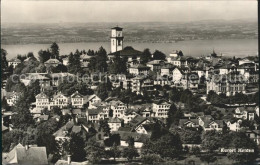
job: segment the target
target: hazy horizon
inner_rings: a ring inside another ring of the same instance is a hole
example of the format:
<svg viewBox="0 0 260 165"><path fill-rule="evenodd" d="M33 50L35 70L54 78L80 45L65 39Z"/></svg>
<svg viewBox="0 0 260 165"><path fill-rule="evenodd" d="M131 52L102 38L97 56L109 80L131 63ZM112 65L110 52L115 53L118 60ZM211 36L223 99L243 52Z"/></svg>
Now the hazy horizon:
<svg viewBox="0 0 260 165"><path fill-rule="evenodd" d="M236 20L253 21L257 21L257 1L17 1L3 0L1 3L1 23L42 23L46 24L51 23L111 23L118 22L122 23L141 22L147 23L152 22L180 22L182 23L198 21L207 21L216 20L231 21Z"/></svg>

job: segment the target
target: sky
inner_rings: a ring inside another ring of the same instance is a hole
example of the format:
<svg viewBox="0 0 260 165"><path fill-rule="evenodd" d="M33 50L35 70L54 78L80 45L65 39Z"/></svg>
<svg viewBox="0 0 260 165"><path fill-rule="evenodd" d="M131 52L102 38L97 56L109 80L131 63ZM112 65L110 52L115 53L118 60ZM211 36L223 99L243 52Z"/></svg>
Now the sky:
<svg viewBox="0 0 260 165"><path fill-rule="evenodd" d="M257 20L257 1L253 0L235 1L121 1L63 1L57 1L47 0L43 1L35 0L26 1L18 0L1 0L1 23L49 23L72 22L79 22L83 23L94 22L177 22L181 21L186 22L190 21L223 19L227 20L244 19Z"/></svg>

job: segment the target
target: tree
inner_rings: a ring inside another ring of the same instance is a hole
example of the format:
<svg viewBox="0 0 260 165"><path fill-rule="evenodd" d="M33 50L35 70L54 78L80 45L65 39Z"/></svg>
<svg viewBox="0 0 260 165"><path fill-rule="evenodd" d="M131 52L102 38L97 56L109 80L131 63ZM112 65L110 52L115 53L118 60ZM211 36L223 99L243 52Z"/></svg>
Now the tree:
<svg viewBox="0 0 260 165"><path fill-rule="evenodd" d="M171 125L174 121L176 125L176 122L179 122L177 121L176 120L177 117L180 117L175 115L177 110L177 109L174 103L172 104L171 105L169 110L168 111L167 125L169 129ZM177 120L181 119L180 118L178 119Z"/></svg>
<svg viewBox="0 0 260 165"><path fill-rule="evenodd" d="M68 61L68 72L76 75L77 74L81 74L82 72L80 57L80 55L78 51L77 49L74 55L71 53L69 54Z"/></svg>
<svg viewBox="0 0 260 165"><path fill-rule="evenodd" d="M183 56L183 52L181 50L179 51L178 51L177 55L178 53L178 56L182 57Z"/></svg>
<svg viewBox="0 0 260 165"><path fill-rule="evenodd" d="M144 48L144 52L143 50L140 60L140 63L145 64L149 61L151 60L151 56L152 56L150 51L147 47L145 50Z"/></svg>
<svg viewBox="0 0 260 165"><path fill-rule="evenodd" d="M37 100L35 99L36 95L38 95L41 91L40 92L41 88L40 85L39 80L37 80L33 82L28 86L26 91L25 92L27 96L26 100L27 99L29 103L35 102Z"/></svg>
<svg viewBox="0 0 260 165"><path fill-rule="evenodd" d="M7 58L6 59L7 54L6 50L2 49L1 50L1 76L3 79L3 75L5 74L3 74L7 69L8 65Z"/></svg>
<svg viewBox="0 0 260 165"><path fill-rule="evenodd" d="M221 147L222 143L222 137L220 133L216 131L212 130L214 131L208 131L203 134L202 143L202 148L206 150L208 151L206 152L213 152L215 150L219 149Z"/></svg>
<svg viewBox="0 0 260 165"><path fill-rule="evenodd" d="M159 50L155 50L155 52L153 54L153 60L165 60L166 59L166 55L160 51Z"/></svg>
<svg viewBox="0 0 260 165"><path fill-rule="evenodd" d="M119 57L121 56L117 55L116 55L109 67L109 73L114 74L120 74L125 73L127 72L126 61L123 59Z"/></svg>
<svg viewBox="0 0 260 165"><path fill-rule="evenodd" d="M237 163L247 164L254 161L258 157L258 153L259 153L257 144L246 135L245 133L241 132L232 132L224 139L227 141L229 141L228 146L229 148L244 149L250 149L254 152L239 152L227 153L227 157L232 160L239 162Z"/></svg>
<svg viewBox="0 0 260 165"><path fill-rule="evenodd" d="M18 59L22 62L27 58L26 55L22 55L18 54L17 56L17 60Z"/></svg>
<svg viewBox="0 0 260 165"><path fill-rule="evenodd" d="M180 156L182 152L182 143L178 134L174 134L168 133L155 140L149 140L145 142L142 148L142 153L145 154L157 154L161 156L163 158L176 158Z"/></svg>
<svg viewBox="0 0 260 165"><path fill-rule="evenodd" d="M36 128L37 129L36 136L36 142L38 146L45 146L46 148L47 154L58 154L55 152L58 152L58 147L54 137L53 134L55 132L59 129L59 123L53 118L52 118L47 121L39 124Z"/></svg>
<svg viewBox="0 0 260 165"><path fill-rule="evenodd" d="M93 164L98 164L101 160L101 158L105 157L105 152L104 147L93 139L91 137L87 143L87 148L86 146L85 150L87 154L87 159Z"/></svg>
<svg viewBox="0 0 260 165"><path fill-rule="evenodd" d="M57 87L59 92L60 90L62 93L70 95L77 91L81 91L79 92L83 95L89 95L93 94L93 90L89 89L87 84L83 82L80 82L75 79L74 80L73 82L73 78L68 77L64 79L63 80Z"/></svg>
<svg viewBox="0 0 260 165"><path fill-rule="evenodd" d="M101 46L96 54L96 58L97 62L95 67L96 69L96 71L101 72L106 72L107 70L107 66L108 68L107 63L107 53L105 49Z"/></svg>
<svg viewBox="0 0 260 165"><path fill-rule="evenodd" d="M68 71L68 70L66 66L62 64L58 64L58 66L54 67L52 70L53 73L58 73L63 72L64 73ZM80 69L79 71L81 71Z"/></svg>
<svg viewBox="0 0 260 165"><path fill-rule="evenodd" d="M38 56L41 63L43 63L47 61L51 58L52 55L50 51L49 50L49 49L45 50L41 50L38 52Z"/></svg>
<svg viewBox="0 0 260 165"><path fill-rule="evenodd" d="M50 51L53 59L54 58L59 59L59 47L57 43L55 42L53 43L52 44L50 48Z"/></svg>
<svg viewBox="0 0 260 165"><path fill-rule="evenodd" d="M86 154L84 142L84 140L79 133L76 134L74 133L71 134L70 144L69 144L70 146L70 150L71 158L73 161L80 162L85 160Z"/></svg>
<svg viewBox="0 0 260 165"><path fill-rule="evenodd" d="M175 102L179 102L180 101L181 93L177 88L172 88L172 89L169 94L169 97L171 101Z"/></svg>
<svg viewBox="0 0 260 165"><path fill-rule="evenodd" d="M31 58L32 57L33 59L34 55L33 52L29 52L27 55L27 58Z"/></svg>
<svg viewBox="0 0 260 165"><path fill-rule="evenodd" d="M209 153L203 153L205 154L201 155L200 159L203 161L206 161L209 165L210 162L214 162L218 159L215 157L215 154L211 152L207 152Z"/></svg>
<svg viewBox="0 0 260 165"><path fill-rule="evenodd" d="M113 144L113 145L110 149L108 153L109 156L114 158L114 160L119 157L120 157L121 153L121 151L119 150L117 145L115 144Z"/></svg>
<svg viewBox="0 0 260 165"><path fill-rule="evenodd" d="M142 155L142 158L141 159L143 164L156 164L156 165L161 163L162 161L163 163L163 159L159 156L161 155L153 154L145 154L147 155Z"/></svg>
<svg viewBox="0 0 260 165"><path fill-rule="evenodd" d="M201 136L199 132L195 129L187 128L183 128L185 129L179 129L178 132L180 136L182 143L187 144L200 144L201 142Z"/></svg>
<svg viewBox="0 0 260 165"><path fill-rule="evenodd" d="M14 112L14 114L12 116L12 123L14 127L19 129L26 130L28 127L33 125L34 123L33 117L32 116L29 110L30 104L26 99L27 95L22 95L19 99L15 105L13 110Z"/></svg>
<svg viewBox="0 0 260 165"><path fill-rule="evenodd" d="M125 147L122 153L122 156L126 158L127 158L128 161L132 161L133 159L134 158L139 156L138 152L137 152L136 148L132 147L127 147L126 149Z"/></svg>
<svg viewBox="0 0 260 165"><path fill-rule="evenodd" d="M128 136L126 140L126 141L130 147L134 147L134 138L130 136Z"/></svg>
<svg viewBox="0 0 260 165"><path fill-rule="evenodd" d="M120 145L120 135L118 134L112 134L110 137L104 140L104 144L109 147L113 146L114 145ZM108 129L107 127L106 129Z"/></svg>
<svg viewBox="0 0 260 165"><path fill-rule="evenodd" d="M107 81L109 82L105 82L99 83L99 84L96 90L96 93L98 96L99 97L103 100L107 98L109 93L109 91L111 91L112 86L109 80Z"/></svg>
<svg viewBox="0 0 260 165"><path fill-rule="evenodd" d="M110 136L110 130L111 130L108 124L107 120L99 120L99 130L101 130L102 129L106 136Z"/></svg>
<svg viewBox="0 0 260 165"><path fill-rule="evenodd" d="M97 61L96 57L91 57L88 64L88 67L91 72L94 72L96 69Z"/></svg>

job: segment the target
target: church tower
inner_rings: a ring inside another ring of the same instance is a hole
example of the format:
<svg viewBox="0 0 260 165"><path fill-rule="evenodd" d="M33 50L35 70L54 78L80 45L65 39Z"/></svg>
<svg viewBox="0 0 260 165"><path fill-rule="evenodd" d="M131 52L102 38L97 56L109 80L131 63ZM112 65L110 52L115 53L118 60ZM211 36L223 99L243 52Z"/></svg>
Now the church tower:
<svg viewBox="0 0 260 165"><path fill-rule="evenodd" d="M111 34L111 53L113 53L117 51L119 51L123 49L123 38L124 38L122 33L122 29L124 29L119 27L114 27L113 29L112 27Z"/></svg>

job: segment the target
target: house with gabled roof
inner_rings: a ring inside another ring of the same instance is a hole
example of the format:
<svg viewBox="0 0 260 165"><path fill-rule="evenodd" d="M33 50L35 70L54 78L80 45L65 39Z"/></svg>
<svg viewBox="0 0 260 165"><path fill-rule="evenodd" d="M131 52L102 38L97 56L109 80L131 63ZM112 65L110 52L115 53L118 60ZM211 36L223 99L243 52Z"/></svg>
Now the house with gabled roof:
<svg viewBox="0 0 260 165"><path fill-rule="evenodd" d="M148 134L151 130L151 128L147 125L155 123L154 119L150 118L143 117L139 115L138 115L135 117L128 123L129 125L132 129L132 131L140 134Z"/></svg>
<svg viewBox="0 0 260 165"><path fill-rule="evenodd" d="M117 117L122 119L124 117L125 113L125 112L127 108L126 104L119 100L112 100L111 102L110 100L110 104L109 102L111 110L113 110L113 117Z"/></svg>
<svg viewBox="0 0 260 165"><path fill-rule="evenodd" d="M113 133L115 134L119 134L120 136L120 146L126 147L130 145L127 142L128 138L131 137L134 139L134 147L138 149L141 149L146 140L148 140L149 139L151 135L149 134L140 134L135 132L121 131L117 131Z"/></svg>
<svg viewBox="0 0 260 165"><path fill-rule="evenodd" d="M88 105L88 109L93 109L97 108L97 107L101 102L102 101L97 95L93 94L94 95L90 95L84 96L84 104Z"/></svg>
<svg viewBox="0 0 260 165"><path fill-rule="evenodd" d="M51 67L50 66L56 67L60 64L62 64L59 60L55 59L51 59L47 60L45 63L44 61L44 65L47 67Z"/></svg>
<svg viewBox="0 0 260 165"><path fill-rule="evenodd" d="M50 104L49 97L43 92L39 93L39 94L35 96L36 100L36 108L40 109L44 109L45 108L50 109Z"/></svg>
<svg viewBox="0 0 260 165"><path fill-rule="evenodd" d="M84 102L84 96L77 91L71 95L71 105L76 108L83 108Z"/></svg>
<svg viewBox="0 0 260 165"><path fill-rule="evenodd" d="M9 153L2 158L2 164L11 164L28 165L48 165L47 155L46 151L46 147L31 146L29 145L24 146L19 143L19 144L12 149Z"/></svg>
<svg viewBox="0 0 260 165"><path fill-rule="evenodd" d="M53 97L51 101L51 105L52 107L56 106L60 108L64 108L68 106L70 102L70 97L64 94L60 91L61 92L59 92L53 96Z"/></svg>
<svg viewBox="0 0 260 165"><path fill-rule="evenodd" d="M205 121L204 127L203 127L205 131L214 130L218 131L222 131L224 125L223 122L224 124L223 120L212 120L214 121L206 122Z"/></svg>
<svg viewBox="0 0 260 165"><path fill-rule="evenodd" d="M199 128L200 127L198 119L180 119L179 122L179 127L182 128L188 127L191 128Z"/></svg>
<svg viewBox="0 0 260 165"><path fill-rule="evenodd" d="M108 124L111 130L111 132L118 131L118 130L122 125L122 121L124 120L117 118L119 117L112 118L111 116L108 120Z"/></svg>
<svg viewBox="0 0 260 165"><path fill-rule="evenodd" d="M127 109L125 115L123 117L124 123L129 123L134 117L138 115L133 109Z"/></svg>

